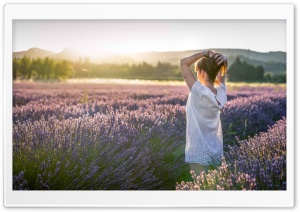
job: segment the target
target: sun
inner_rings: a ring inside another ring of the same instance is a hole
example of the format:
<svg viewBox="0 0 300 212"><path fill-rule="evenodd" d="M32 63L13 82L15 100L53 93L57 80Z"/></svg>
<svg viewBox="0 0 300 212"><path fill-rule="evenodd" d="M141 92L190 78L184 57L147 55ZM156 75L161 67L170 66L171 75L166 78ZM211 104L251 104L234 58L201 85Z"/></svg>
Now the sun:
<svg viewBox="0 0 300 212"><path fill-rule="evenodd" d="M161 45L157 46L157 43L154 43L150 41L138 40L131 41L133 40L131 40L127 42L126 41L110 42L109 42L105 44L101 44L97 45L97 43L87 42L86 43L76 47L76 49L82 53L83 54L92 58L99 57L99 55L102 55L109 52L112 53L120 54L121 55L125 55L131 53L149 52L152 51L167 51L168 49L162 42Z"/></svg>
<svg viewBox="0 0 300 212"><path fill-rule="evenodd" d="M164 45L158 46L157 47L157 43L149 42L151 41L138 40L132 41L132 40L128 42L120 42L109 46L110 51L120 54L137 53L142 52L159 51L163 51L164 49Z"/></svg>

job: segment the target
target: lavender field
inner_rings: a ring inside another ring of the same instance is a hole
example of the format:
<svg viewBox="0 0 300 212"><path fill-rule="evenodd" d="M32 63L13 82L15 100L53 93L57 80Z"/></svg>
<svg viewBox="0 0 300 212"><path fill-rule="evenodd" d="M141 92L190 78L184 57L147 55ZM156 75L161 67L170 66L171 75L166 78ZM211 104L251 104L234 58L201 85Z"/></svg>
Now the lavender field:
<svg viewBox="0 0 300 212"><path fill-rule="evenodd" d="M28 83L21 82L13 84L13 190L20 190L246 190L286 190L286 92L284 88L276 86L252 87L246 86L232 87L228 86L228 101L221 112L224 140L224 155L223 162L206 173L190 173L189 164L184 162L185 135L186 125L185 106L188 94L188 87L180 85L146 85L62 83Z"/></svg>

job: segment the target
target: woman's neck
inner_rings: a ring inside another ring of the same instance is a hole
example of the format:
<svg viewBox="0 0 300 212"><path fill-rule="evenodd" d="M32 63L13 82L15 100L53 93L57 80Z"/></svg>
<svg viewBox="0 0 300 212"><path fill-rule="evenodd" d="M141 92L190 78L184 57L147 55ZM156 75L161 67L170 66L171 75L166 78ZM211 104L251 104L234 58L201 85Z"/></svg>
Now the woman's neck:
<svg viewBox="0 0 300 212"><path fill-rule="evenodd" d="M217 90L214 86L214 83L209 82L205 81L205 82L202 83L201 81L201 83L207 87L216 95L217 94Z"/></svg>
<svg viewBox="0 0 300 212"><path fill-rule="evenodd" d="M208 87L213 88L214 86L214 82L202 81L200 81L202 84Z"/></svg>

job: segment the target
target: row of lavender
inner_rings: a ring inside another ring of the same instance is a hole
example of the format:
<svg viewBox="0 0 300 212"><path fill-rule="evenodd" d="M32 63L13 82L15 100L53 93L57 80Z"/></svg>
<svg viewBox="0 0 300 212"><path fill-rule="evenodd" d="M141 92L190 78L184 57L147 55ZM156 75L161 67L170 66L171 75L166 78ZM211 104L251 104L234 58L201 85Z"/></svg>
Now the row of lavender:
<svg viewBox="0 0 300 212"><path fill-rule="evenodd" d="M14 91L14 106L13 120L15 124L18 121L31 121L40 120L42 116L46 120L53 116L60 120L71 118L77 118L86 115L92 116L98 113L105 114L109 111L126 108L127 110L132 111L143 108L145 109L159 105L176 105L185 106L188 93L188 88L181 86L166 86L116 85L76 85L76 87L66 84L62 84L55 87L50 84L42 85L38 84L32 87L26 87L22 84L16 84ZM235 136L242 138L253 135L262 131L265 131L279 119L286 114L286 96L284 91L276 92L274 88L270 87L264 87L259 89L251 87L243 87L236 91L228 91L228 102L222 111L221 116L224 132L224 138L225 150L229 144L232 145L236 143Z"/></svg>
<svg viewBox="0 0 300 212"><path fill-rule="evenodd" d="M64 84L60 85L34 85L14 84L13 131L13 143L14 189L112 189L116 190L125 189L173 189L176 182L190 179L188 166L184 161L185 129L185 104L188 92L187 87L177 86L79 85L73 86ZM242 137L266 130L268 125L272 125L285 114L285 95L282 91L271 94L270 88L265 88L258 91L245 90L229 93L230 100L222 112L225 147L235 141L234 136ZM252 96L247 98L242 96Z"/></svg>
<svg viewBox="0 0 300 212"><path fill-rule="evenodd" d="M96 84L60 84L52 85L54 84L22 83L15 83L13 87L14 91L13 100L13 106L22 106L28 103L34 104L42 104L46 105L49 103L55 103L59 104L63 103L69 105L76 105L79 103L95 103L103 101L107 104L117 107L124 105L113 104L117 101L133 107L127 109L135 109L147 103L147 100L156 100L155 103L168 104L176 104L185 105L187 100L188 90L186 86L172 86L136 85L119 85L103 84L100 86ZM257 95L273 93L285 93L284 87L254 87L247 86L236 88L234 87L229 89L227 95L228 101L237 97L247 97ZM163 99L163 101L159 103L159 99Z"/></svg>
<svg viewBox="0 0 300 212"><path fill-rule="evenodd" d="M14 182L15 189L25 188L34 189L112 189L116 190L131 189L173 189L177 179L181 175L184 164L181 156L183 151L184 137L184 118L183 108L178 106L173 107L161 105L156 107L134 111L129 111L125 109L117 110L111 110L105 114L99 113L92 117L87 115L74 119L64 119L60 121L55 117L51 117L47 121L43 119L33 122L29 121L19 122L14 125L14 175L24 171L24 178L16 178Z"/></svg>
<svg viewBox="0 0 300 212"><path fill-rule="evenodd" d="M278 121L267 132L263 132L253 138L239 141L239 146L232 146L223 159L222 164L214 170L210 170L207 172L195 173L192 169L191 173L193 180L189 182L176 183L176 190L286 190L286 119L284 118Z"/></svg>

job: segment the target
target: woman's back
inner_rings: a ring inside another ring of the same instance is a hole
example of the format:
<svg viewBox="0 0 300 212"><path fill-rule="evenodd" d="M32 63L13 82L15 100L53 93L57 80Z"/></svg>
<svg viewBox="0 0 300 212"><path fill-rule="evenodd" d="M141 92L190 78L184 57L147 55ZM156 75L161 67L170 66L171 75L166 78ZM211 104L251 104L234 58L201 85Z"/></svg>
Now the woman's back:
<svg viewBox="0 0 300 212"><path fill-rule="evenodd" d="M192 87L191 91L189 95L186 107L187 119L187 130L186 134L187 140L185 154L186 152L186 162L191 163L199 163L203 165L208 165L212 163L220 161L223 154L223 139L221 123L220 116L220 109L223 107L227 100L226 93L226 88L224 84L220 84L220 86L216 88L217 92L216 96L209 88L202 84L197 80Z"/></svg>

